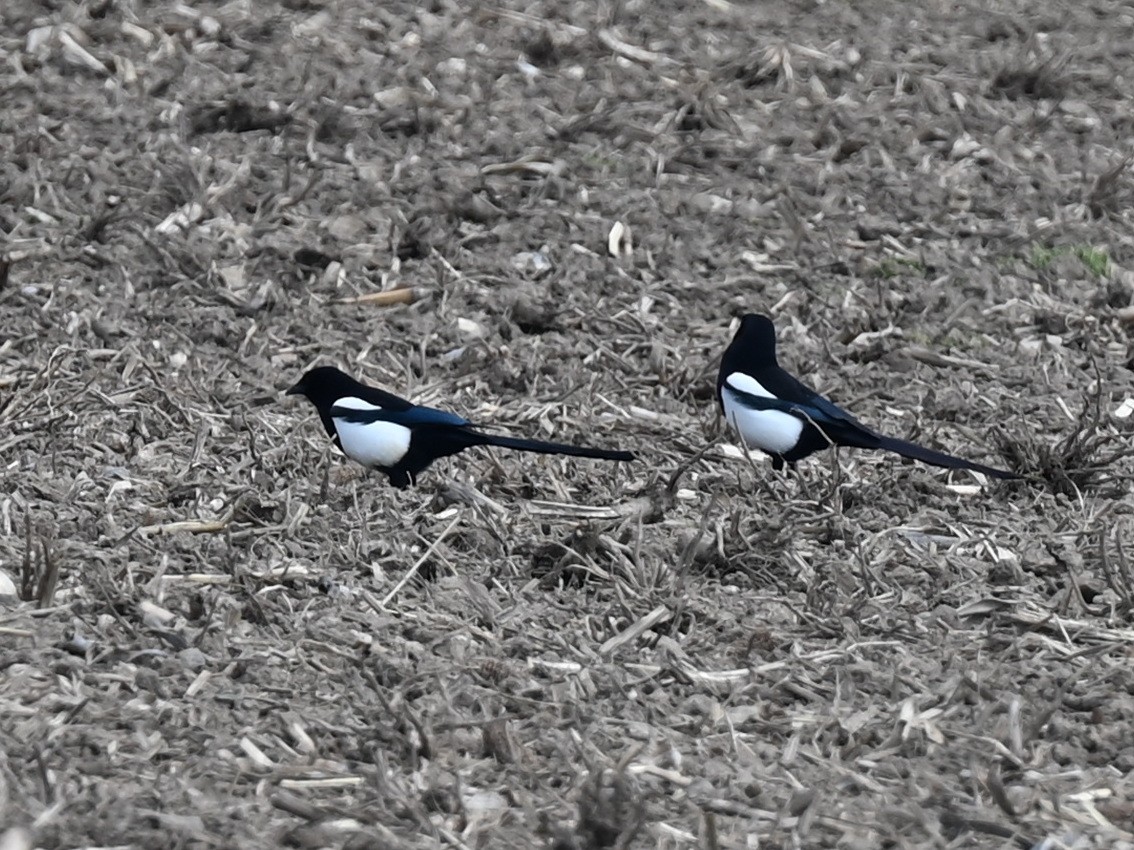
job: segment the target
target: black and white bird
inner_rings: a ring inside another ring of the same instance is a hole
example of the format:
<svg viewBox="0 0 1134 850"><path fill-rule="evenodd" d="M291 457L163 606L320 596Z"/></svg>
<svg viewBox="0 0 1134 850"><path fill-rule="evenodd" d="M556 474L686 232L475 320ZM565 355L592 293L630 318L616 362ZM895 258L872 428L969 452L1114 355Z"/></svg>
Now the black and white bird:
<svg viewBox="0 0 1134 850"><path fill-rule="evenodd" d="M776 356L775 328L767 316L748 314L743 317L738 331L723 355L717 381L717 396L725 417L747 446L771 455L775 470L794 463L815 452L835 446L885 450L938 467L973 470L995 478L1018 479L1020 475L962 459L906 441L877 433L779 367Z"/></svg>
<svg viewBox="0 0 1134 850"><path fill-rule="evenodd" d="M453 413L414 404L388 392L363 384L334 367L317 367L306 372L286 393L305 396L315 407L327 433L347 457L385 473L394 487L403 488L413 483L417 475L436 460L475 446L492 446L546 454L556 454L616 461L632 461L635 455L626 451L592 448L488 434L479 431L467 420Z"/></svg>

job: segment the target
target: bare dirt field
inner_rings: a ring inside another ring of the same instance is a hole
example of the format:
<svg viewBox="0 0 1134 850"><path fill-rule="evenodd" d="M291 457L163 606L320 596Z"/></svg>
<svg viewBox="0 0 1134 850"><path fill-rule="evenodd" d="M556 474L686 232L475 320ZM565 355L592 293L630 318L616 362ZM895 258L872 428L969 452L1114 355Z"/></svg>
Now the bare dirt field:
<svg viewBox="0 0 1134 850"><path fill-rule="evenodd" d="M0 5L0 583L0 833L0 847L275 848L1117 848L1134 848L1134 416L1134 216L1134 8L1118 2L534 2L530 3L7 1ZM1034 477L1030 482L992 483L867 452L823 453L787 477L737 454L714 409L714 372L738 314L775 314L784 364L879 429ZM477 450L438 463L405 492L336 455L308 405L281 393L312 363L335 364L370 382L516 434L636 450L634 465Z"/></svg>

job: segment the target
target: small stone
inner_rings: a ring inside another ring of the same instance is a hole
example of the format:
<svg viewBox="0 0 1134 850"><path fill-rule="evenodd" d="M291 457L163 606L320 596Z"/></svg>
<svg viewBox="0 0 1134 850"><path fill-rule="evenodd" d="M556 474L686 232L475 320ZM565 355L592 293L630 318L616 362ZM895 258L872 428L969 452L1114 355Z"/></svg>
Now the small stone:
<svg viewBox="0 0 1134 850"><path fill-rule="evenodd" d="M178 652L178 657L181 662L187 669L194 670L199 670L207 666L208 660L204 653L198 647L189 647Z"/></svg>

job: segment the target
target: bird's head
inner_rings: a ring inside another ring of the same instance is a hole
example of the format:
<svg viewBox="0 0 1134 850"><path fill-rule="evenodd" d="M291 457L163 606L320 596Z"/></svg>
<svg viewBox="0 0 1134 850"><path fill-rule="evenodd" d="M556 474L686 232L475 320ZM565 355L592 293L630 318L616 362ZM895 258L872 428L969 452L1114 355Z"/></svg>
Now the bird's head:
<svg viewBox="0 0 1134 850"><path fill-rule="evenodd" d="M748 313L742 316L738 334L746 337L757 338L771 335L774 339L774 326L772 320L765 315Z"/></svg>
<svg viewBox="0 0 1134 850"><path fill-rule="evenodd" d="M732 346L751 367L776 366L775 329L772 320L764 315L750 313L743 316L733 341Z"/></svg>
<svg viewBox="0 0 1134 850"><path fill-rule="evenodd" d="M295 384L286 391L286 395L300 395L306 398L321 410L330 408L338 399L354 394L354 388L359 385L353 378L334 367L324 366L308 370Z"/></svg>

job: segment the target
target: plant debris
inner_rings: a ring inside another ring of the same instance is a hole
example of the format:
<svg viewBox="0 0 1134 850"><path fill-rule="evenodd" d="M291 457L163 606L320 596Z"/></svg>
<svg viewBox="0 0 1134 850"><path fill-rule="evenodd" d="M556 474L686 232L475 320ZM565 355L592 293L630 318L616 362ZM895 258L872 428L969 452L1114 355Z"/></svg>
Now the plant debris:
<svg viewBox="0 0 1134 850"><path fill-rule="evenodd" d="M1130 189L1129 10L1119 4L808 4L804 13L726 0L661 5L437 2L3 3L0 20L0 700L0 847L675 848L1134 847L1134 567ZM867 452L824 453L783 476L733 445L714 408L712 377L735 315L775 313L784 363L878 429L1033 476L1028 484L1000 485ZM281 393L314 363L335 364L402 395L520 435L632 448L636 465L475 450L435 465L404 493L338 457L308 409Z"/></svg>

